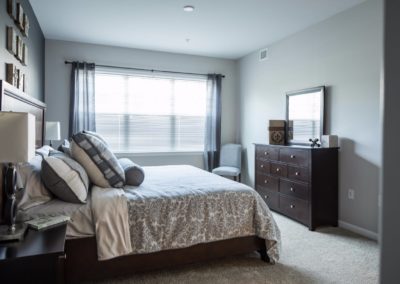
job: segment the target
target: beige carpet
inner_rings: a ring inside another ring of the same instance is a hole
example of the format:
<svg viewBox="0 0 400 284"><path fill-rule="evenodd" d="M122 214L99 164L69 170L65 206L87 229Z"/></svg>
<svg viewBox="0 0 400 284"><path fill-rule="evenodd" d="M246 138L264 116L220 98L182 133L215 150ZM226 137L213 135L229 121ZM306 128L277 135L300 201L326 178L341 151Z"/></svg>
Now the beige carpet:
<svg viewBox="0 0 400 284"><path fill-rule="evenodd" d="M125 278L115 279L102 283L188 283L192 284L199 283L269 283L348 283L355 284L378 283L378 246L376 242L364 238L339 228L321 228L314 232L310 232L307 228L276 213L275 217L282 234L282 254L279 263L272 265L260 261L257 253L193 265L184 266L179 268L145 273Z"/></svg>

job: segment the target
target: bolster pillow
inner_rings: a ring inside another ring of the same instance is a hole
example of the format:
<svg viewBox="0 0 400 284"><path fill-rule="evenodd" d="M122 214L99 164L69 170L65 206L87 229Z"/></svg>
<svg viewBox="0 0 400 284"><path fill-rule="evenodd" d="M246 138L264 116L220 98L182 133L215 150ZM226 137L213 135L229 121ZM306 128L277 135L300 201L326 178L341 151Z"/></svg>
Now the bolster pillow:
<svg viewBox="0 0 400 284"><path fill-rule="evenodd" d="M124 169L126 182L127 185L135 186L139 186L144 180L145 174L143 168L133 162L130 159L124 158L118 160L122 168Z"/></svg>

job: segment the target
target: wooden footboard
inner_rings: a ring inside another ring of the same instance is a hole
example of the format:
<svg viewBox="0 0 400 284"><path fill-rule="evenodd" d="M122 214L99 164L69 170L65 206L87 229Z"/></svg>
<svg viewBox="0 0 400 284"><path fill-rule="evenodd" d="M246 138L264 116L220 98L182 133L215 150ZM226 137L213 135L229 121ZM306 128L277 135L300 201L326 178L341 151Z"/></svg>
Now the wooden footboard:
<svg viewBox="0 0 400 284"><path fill-rule="evenodd" d="M265 240L259 238L254 236L251 236L195 245L187 248L169 250L146 254L134 254L115 258L110 260L102 261L97 261L97 249L95 237L67 240L66 243L66 258L64 263L65 279L67 283L73 283L90 280L96 280L131 274L144 271L170 267L197 262L220 258L239 254L243 254L255 251L259 251L263 260L268 261L265 246Z"/></svg>

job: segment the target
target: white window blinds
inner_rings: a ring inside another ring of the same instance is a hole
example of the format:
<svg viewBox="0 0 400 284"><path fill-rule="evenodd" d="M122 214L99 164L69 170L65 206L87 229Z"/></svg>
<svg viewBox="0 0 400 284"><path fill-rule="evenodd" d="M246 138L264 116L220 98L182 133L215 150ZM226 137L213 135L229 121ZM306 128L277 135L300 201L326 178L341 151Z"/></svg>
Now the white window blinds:
<svg viewBox="0 0 400 284"><path fill-rule="evenodd" d="M206 112L207 82L205 77L193 77L171 76L135 73L123 73L117 70L101 70L96 70L95 87L96 131L103 135L108 142L113 151L122 153L160 152L204 151L205 118Z"/></svg>

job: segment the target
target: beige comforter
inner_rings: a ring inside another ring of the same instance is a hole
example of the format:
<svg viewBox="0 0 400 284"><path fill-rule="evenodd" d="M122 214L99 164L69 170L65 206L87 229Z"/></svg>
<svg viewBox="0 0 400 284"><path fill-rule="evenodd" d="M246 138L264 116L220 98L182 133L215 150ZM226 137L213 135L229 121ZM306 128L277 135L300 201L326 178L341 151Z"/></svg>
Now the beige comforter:
<svg viewBox="0 0 400 284"><path fill-rule="evenodd" d="M92 210L98 247L98 259L104 260L131 253L147 253L170 249L183 248L198 244L232 238L255 235L266 240L267 253L272 263L279 259L280 245L280 232L268 207L256 191L248 186L226 179L191 166L145 167L146 179L140 187L126 187L122 189L94 187L92 191Z"/></svg>

